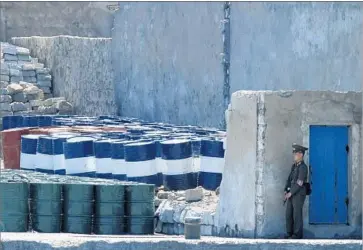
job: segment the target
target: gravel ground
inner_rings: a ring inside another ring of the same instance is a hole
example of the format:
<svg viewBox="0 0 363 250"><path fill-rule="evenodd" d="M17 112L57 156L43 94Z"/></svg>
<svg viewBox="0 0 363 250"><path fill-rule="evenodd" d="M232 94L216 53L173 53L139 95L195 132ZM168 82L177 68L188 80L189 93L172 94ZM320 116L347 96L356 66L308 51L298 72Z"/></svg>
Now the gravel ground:
<svg viewBox="0 0 363 250"><path fill-rule="evenodd" d="M28 250L32 249L37 250L59 249L66 250L73 250L77 249L86 250L107 250L116 249L121 250L125 249L130 250L141 250L156 249L161 250L166 249L179 250L212 250L216 249L229 250L267 250L271 249L276 250L339 250L362 250L362 240L276 240L254 239L240 239L228 238L204 237L200 240L186 240L182 237L174 236L158 236L158 235L146 237L142 236L102 236L90 235L86 236L67 234L47 234L25 233L1 233L1 239L3 250Z"/></svg>

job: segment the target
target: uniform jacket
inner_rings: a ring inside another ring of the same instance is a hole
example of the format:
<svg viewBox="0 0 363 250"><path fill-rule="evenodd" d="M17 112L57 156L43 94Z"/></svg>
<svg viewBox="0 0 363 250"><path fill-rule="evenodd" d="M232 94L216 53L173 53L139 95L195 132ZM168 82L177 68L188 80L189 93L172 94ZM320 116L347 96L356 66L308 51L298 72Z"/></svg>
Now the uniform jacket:
<svg viewBox="0 0 363 250"><path fill-rule="evenodd" d="M292 196L293 196L297 194L306 195L306 189L303 184L302 186L298 185L298 181L299 179L302 183L306 183L307 181L308 168L304 161L301 161L301 162L293 164L288 178L286 182L285 189L284 188L285 192L288 192L289 188Z"/></svg>

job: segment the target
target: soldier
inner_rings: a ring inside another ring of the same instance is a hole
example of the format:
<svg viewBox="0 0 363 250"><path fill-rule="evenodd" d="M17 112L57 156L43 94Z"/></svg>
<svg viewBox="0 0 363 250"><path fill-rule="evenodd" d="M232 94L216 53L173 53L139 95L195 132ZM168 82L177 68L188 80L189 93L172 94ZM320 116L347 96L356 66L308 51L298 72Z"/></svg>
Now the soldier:
<svg viewBox="0 0 363 250"><path fill-rule="evenodd" d="M286 228L287 234L284 238L295 239L301 239L303 236L303 211L302 213L303 206L306 196L306 190L305 183L307 182L307 178L308 168L303 159L305 152L308 148L295 144L293 144L294 163L292 166L291 171L287 180L285 187L285 197L283 201L287 203L286 212Z"/></svg>

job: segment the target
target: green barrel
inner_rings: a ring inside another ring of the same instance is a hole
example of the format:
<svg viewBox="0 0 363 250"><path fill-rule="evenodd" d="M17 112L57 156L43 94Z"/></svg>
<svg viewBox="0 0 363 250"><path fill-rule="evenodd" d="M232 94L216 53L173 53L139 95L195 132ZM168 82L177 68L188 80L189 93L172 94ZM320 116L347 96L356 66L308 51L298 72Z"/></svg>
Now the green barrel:
<svg viewBox="0 0 363 250"><path fill-rule="evenodd" d="M69 233L88 234L92 232L93 209L94 197L94 186L90 183L67 183L63 185L63 196L64 200L63 205L63 232Z"/></svg>
<svg viewBox="0 0 363 250"><path fill-rule="evenodd" d="M0 184L0 220L2 224L0 228L0 231L7 232L24 232L28 231L29 213L28 203L29 193L29 184L22 182L6 182L4 179Z"/></svg>
<svg viewBox="0 0 363 250"><path fill-rule="evenodd" d="M115 184L111 185L106 185L100 184L95 186L95 207L94 230L94 234L114 234L112 235L124 234L125 230L125 225L124 220L125 210L124 206L125 198L125 189L124 185L119 185Z"/></svg>
<svg viewBox="0 0 363 250"><path fill-rule="evenodd" d="M62 190L62 184L58 183L41 183L31 183L30 188L30 199L31 197L30 207L32 228L34 231L48 233L59 233L61 230L62 200L61 202Z"/></svg>
<svg viewBox="0 0 363 250"><path fill-rule="evenodd" d="M126 218L126 232L130 234L154 234L154 215L155 211L154 200L154 192L155 186L148 184L132 184L126 186L126 202L125 206Z"/></svg>

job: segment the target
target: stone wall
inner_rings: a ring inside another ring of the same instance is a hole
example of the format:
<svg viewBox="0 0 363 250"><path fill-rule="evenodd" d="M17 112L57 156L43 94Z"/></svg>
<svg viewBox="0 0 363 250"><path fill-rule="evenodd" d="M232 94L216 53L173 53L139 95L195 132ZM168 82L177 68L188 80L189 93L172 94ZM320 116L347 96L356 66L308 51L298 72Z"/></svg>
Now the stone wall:
<svg viewBox="0 0 363 250"><path fill-rule="evenodd" d="M106 6L112 4L114 5L118 2L55 2L48 1L44 2L0 2L0 41L10 41L11 37L28 36L44 36L67 35L89 37L110 37L113 23L113 17L112 13Z"/></svg>
<svg viewBox="0 0 363 250"><path fill-rule="evenodd" d="M66 36L57 36L55 37L41 37L13 38L12 42L17 45L29 48L32 55L34 55L50 69L53 79L53 93L55 97L63 96L73 104L75 113L81 115L86 115L91 116L105 114L116 115L115 92L113 82L113 71L111 63L111 38L86 38Z"/></svg>
<svg viewBox="0 0 363 250"><path fill-rule="evenodd" d="M291 152L292 143L299 143L309 147L309 125L346 125L350 126L348 173L348 194L349 200L348 219L349 225L309 225L309 196L304 207L305 236L309 238L320 238L361 237L362 227L362 195L361 142L362 92L298 91L287 92L241 91L233 93L231 104L227 114L227 134L226 161L220 191L220 203L218 209L218 227L233 236L252 237L278 237L284 235L285 225L285 208L282 203L284 185L290 169L292 159ZM309 166L309 150L304 158Z"/></svg>

